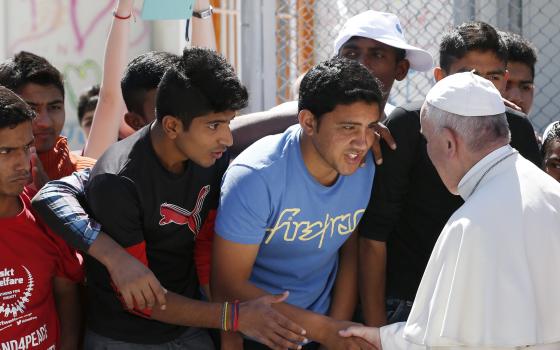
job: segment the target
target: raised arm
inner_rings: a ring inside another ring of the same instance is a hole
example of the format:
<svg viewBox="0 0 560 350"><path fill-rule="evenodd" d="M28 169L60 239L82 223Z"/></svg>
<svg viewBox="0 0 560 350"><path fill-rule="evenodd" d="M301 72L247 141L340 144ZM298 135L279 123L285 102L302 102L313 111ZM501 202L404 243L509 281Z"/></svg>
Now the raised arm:
<svg viewBox="0 0 560 350"><path fill-rule="evenodd" d="M191 17L192 29L192 36L191 43L192 47L200 47L207 48L213 50L217 49L213 21L212 17L203 19L198 18L193 16ZM193 9L195 11L204 11L210 7L210 0L196 0Z"/></svg>
<svg viewBox="0 0 560 350"><path fill-rule="evenodd" d="M98 159L110 145L117 141L119 128L123 119L126 108L123 98L120 83L127 62L128 44L131 16L134 0L119 0L116 8L108 38L106 44L103 68L103 74L97 107L95 111L89 138L84 150L84 155L91 158Z"/></svg>

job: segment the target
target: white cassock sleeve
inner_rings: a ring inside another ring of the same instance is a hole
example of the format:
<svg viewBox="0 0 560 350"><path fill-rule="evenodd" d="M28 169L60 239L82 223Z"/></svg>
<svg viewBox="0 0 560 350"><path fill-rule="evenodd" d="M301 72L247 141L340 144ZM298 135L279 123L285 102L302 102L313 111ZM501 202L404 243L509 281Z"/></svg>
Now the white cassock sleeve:
<svg viewBox="0 0 560 350"><path fill-rule="evenodd" d="M408 342L403 336L405 324L404 322L400 322L385 326L380 328L380 336L383 350L424 350L427 348L425 346L412 343Z"/></svg>

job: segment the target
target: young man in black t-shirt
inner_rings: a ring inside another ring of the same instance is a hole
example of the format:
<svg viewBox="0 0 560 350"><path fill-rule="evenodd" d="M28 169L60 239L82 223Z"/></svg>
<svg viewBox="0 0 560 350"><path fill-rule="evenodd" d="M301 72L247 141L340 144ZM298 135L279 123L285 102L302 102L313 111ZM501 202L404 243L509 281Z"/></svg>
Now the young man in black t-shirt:
<svg viewBox="0 0 560 350"><path fill-rule="evenodd" d="M383 148L384 164L377 168L371 199L360 225L360 251L362 307L366 324L376 326L399 321L406 321L420 281L435 242L445 223L451 215L463 202L460 197L450 194L441 181L427 154L425 139L421 136L419 113L422 102L396 108L386 123L399 147L394 152ZM434 73L436 82L453 73L473 70L491 81L503 93L507 79L507 49L493 27L480 21L460 25L444 35L440 45L440 67L436 67ZM537 165L541 164L539 150L532 126L523 114L508 108L506 113L511 133L511 145L525 157Z"/></svg>
<svg viewBox="0 0 560 350"><path fill-rule="evenodd" d="M233 142L229 124L238 110L246 106L248 93L241 84L232 68L223 58L212 51L203 49L185 49L181 61L167 70L158 87L156 101L156 120L128 138L111 146L98 161L91 173L86 189L86 201L91 215L101 223L104 235L95 239L99 249L116 250L122 249L148 266L167 291L164 308L159 298L147 308L134 297L134 308L127 310L119 292L115 287L108 271L102 263L88 256L86 260L88 283L88 327L85 343L85 349L105 349L109 344L128 349L166 349L170 348L211 349L213 345L206 332L194 327L236 329L271 345L280 344L288 349L303 340L300 328L270 308L270 302L281 301L286 298L271 297L242 304L236 314L224 304L206 303L194 299L198 296L198 285L193 258L194 247L198 235L207 230L213 230L213 220L218 198L220 182L228 163L226 149ZM82 235L73 225L61 225L62 220L46 205L38 205L48 223L58 229L65 238Z"/></svg>

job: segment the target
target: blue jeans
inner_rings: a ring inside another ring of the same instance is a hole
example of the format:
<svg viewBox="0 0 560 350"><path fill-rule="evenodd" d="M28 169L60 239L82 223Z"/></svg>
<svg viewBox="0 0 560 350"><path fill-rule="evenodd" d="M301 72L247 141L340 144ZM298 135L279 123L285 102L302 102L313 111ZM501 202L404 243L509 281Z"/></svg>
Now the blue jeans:
<svg viewBox="0 0 560 350"><path fill-rule="evenodd" d="M389 297L386 300L387 324L390 324L400 322L406 322L410 313L412 306L413 302L411 301Z"/></svg>
<svg viewBox="0 0 560 350"><path fill-rule="evenodd" d="M86 332L84 344L84 350L111 350L115 349L122 350L178 350L182 349L205 350L213 350L216 348L206 330L198 328L191 327L180 336L177 338L169 342L160 344L138 344L115 340L95 333L88 329Z"/></svg>

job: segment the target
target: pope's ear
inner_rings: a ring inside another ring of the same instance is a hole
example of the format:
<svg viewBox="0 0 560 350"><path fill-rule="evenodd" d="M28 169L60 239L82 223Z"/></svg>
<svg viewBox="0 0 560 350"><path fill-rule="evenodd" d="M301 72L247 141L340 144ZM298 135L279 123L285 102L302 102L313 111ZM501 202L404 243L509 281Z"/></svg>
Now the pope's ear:
<svg viewBox="0 0 560 350"><path fill-rule="evenodd" d="M459 140L458 135L455 131L449 128L445 127L440 130L441 139L444 144L444 147L445 153L448 157L452 157L457 153L458 145Z"/></svg>

